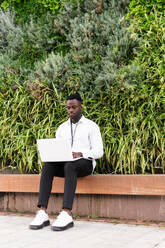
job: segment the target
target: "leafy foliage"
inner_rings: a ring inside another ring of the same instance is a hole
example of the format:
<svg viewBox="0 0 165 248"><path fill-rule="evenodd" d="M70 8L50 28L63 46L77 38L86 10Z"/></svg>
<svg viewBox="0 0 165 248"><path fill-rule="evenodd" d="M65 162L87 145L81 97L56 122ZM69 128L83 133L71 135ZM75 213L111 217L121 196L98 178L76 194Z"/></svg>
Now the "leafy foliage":
<svg viewBox="0 0 165 248"><path fill-rule="evenodd" d="M18 88L14 90L10 89L4 94L0 94L0 98L1 132L0 131L1 143L0 155L1 161L1 168L5 168L7 166L13 169L19 169L20 172L38 172L39 168L41 168L41 162L36 163L38 160L36 150L36 146L35 141L37 137L45 137L53 135L56 127L58 123L55 121L54 114L60 119L59 113L62 114L61 110L63 111L62 107L57 103L58 99L60 100L60 97L56 98L54 93L51 103L50 100L51 90L43 89L41 85L38 86L38 89L35 88L35 93L34 95L38 97L42 95L42 101L39 101L30 94L29 93L30 87L28 91L28 89L19 85L18 84ZM44 133L43 130L43 125L44 127ZM6 135L10 135L10 137Z"/></svg>
<svg viewBox="0 0 165 248"><path fill-rule="evenodd" d="M43 5L41 4L36 0L35 1L31 0L23 1L25 0L3 0L5 1L1 1L1 7L5 12L11 10L15 9L16 16L15 21L20 24L23 24L30 21L31 19L32 18L36 20L37 20L42 16L44 15L45 16L47 11Z"/></svg>
<svg viewBox="0 0 165 248"><path fill-rule="evenodd" d="M35 65L37 78L54 85L59 90L69 90L74 89L83 92L90 90L92 94L97 94L101 91L106 91L111 85L122 84L133 84L138 83L135 76L133 81L128 75L128 82L126 77L122 77L122 68L127 65L129 61L134 55L138 42L136 39L132 39L129 31L128 30L128 23L124 20L125 10L121 10L121 3L104 1L100 8L98 6L95 2L84 1L74 8L68 3L64 3L63 11L59 13L54 21L54 25L56 29L66 42L69 49L64 55L51 53L45 61L40 61ZM137 67L131 75L139 75L139 67Z"/></svg>
<svg viewBox="0 0 165 248"><path fill-rule="evenodd" d="M132 90L120 89L116 87L107 92L92 98L89 91L82 95L83 99L83 111L85 116L96 121L101 128L104 144L104 157L98 161L95 173L120 173L124 174L145 173L156 173L158 169L165 173L164 161L165 157L164 149L165 143L164 121L165 119L164 110L165 98L164 100L165 87L155 91L154 87L148 88L145 84L136 89ZM54 137L55 132L60 123L67 119L67 114L65 108L65 101L67 92L58 93L56 88L50 88L46 85L36 80L35 84L27 83L27 87L18 85L17 88L12 89L0 94L0 124L1 128L0 135L0 148L1 168L9 167L13 169L17 169L21 172L28 173L26 172L36 173L41 170L42 165L37 153L36 144L36 138Z"/></svg>
<svg viewBox="0 0 165 248"><path fill-rule="evenodd" d="M160 14L165 14L165 4L164 0L132 0L130 3L129 7L130 9L130 14L133 16L144 31L149 28L152 22L153 18L152 14L151 16L150 14L155 11Z"/></svg>
<svg viewBox="0 0 165 248"><path fill-rule="evenodd" d="M136 63L143 66L145 73L144 72L146 82L150 84L154 84L158 85L160 84L164 84L165 80L164 72L165 68L165 59L164 55L165 51L165 37L164 33L165 27L165 5L164 1L159 1L153 0L155 1L147 1L148 4L145 4L146 1L131 1L130 6L130 11L132 20L130 28L135 35L141 36L141 52L137 53Z"/></svg>
<svg viewBox="0 0 165 248"><path fill-rule="evenodd" d="M0 68L0 74L6 75L12 71L13 72L18 73L22 75L22 81L34 67L34 63L43 59L51 51L65 50L65 40L62 40L58 33L54 28L54 22L53 24L54 17L49 14L45 17L44 15L39 21L34 22L32 19L29 23L24 24L23 27L15 23L15 16L13 11L8 11L4 13L1 9L0 14L0 31L1 29L0 38L0 59L1 63Z"/></svg>
<svg viewBox="0 0 165 248"><path fill-rule="evenodd" d="M36 1L30 0L25 1L23 0L2 0L1 3L1 7L6 11L9 9L14 8L17 14L17 21L20 23L26 22L30 20L29 16L33 16L33 18L38 19L39 16L44 14L48 11L55 14L59 12L62 8L63 4L61 3L64 1L60 0L34 0Z"/></svg>
<svg viewBox="0 0 165 248"><path fill-rule="evenodd" d="M52 13L58 12L62 7L62 1L60 0L37 0L37 2L42 4L45 8L49 9L53 12Z"/></svg>
<svg viewBox="0 0 165 248"><path fill-rule="evenodd" d="M36 150L36 138L53 137L57 127L67 118L65 107L66 96L72 92L79 91L84 99L83 109L85 116L95 121L100 126L104 142L104 156L98 162L95 173L165 173L165 113L164 43L164 29L163 2L159 1L162 5L158 7L158 1L130 1L130 17L124 18L128 11L128 1L103 0L67 1L31 1L14 0L7 1L10 5L8 11L0 11L0 144L0 153L1 169L8 167L18 170L23 173L38 173L41 169L42 165ZM56 5L58 10L52 13L51 3ZM26 10L23 16L23 8L26 4Z"/></svg>

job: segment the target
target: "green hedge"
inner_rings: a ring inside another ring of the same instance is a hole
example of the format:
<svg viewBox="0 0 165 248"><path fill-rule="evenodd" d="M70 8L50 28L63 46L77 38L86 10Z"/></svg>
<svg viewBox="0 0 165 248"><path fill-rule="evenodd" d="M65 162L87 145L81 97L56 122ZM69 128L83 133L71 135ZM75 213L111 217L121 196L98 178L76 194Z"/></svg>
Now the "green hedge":
<svg viewBox="0 0 165 248"><path fill-rule="evenodd" d="M78 90L84 98L84 115L97 122L101 129L104 143L105 154L98 162L95 173L155 173L159 172L164 173L165 159L165 111L164 44L164 17L159 8L154 8L150 6L145 15L141 14L143 1L137 1L136 6L140 13L134 14L135 1L131 1L130 10L130 17L124 18L128 12L128 1L104 1L87 0L83 1L64 1L62 9L60 4L57 12L53 13L42 5L48 1L40 1L37 15L32 13L33 18L24 18L21 8L21 3L26 4L26 1L13 1L16 12L10 9L0 12L0 149L1 170L7 167L18 170L23 173L38 173L41 169L42 165L36 150L36 138L53 137L59 124L66 120L65 100L67 95ZM147 25L141 21L141 16L146 18ZM45 13L39 17L38 13ZM58 7L59 1L55 1Z"/></svg>
<svg viewBox="0 0 165 248"><path fill-rule="evenodd" d="M164 56L165 50L165 37L164 33L165 27L165 3L163 0L141 1L137 1L133 0L130 4L130 12L131 24L130 28L133 35L139 36L141 40L141 51L137 55L136 61L138 65L143 65L146 83L158 85L160 84L164 84L165 80L165 74L164 76L165 66L165 60Z"/></svg>
<svg viewBox="0 0 165 248"><path fill-rule="evenodd" d="M91 97L90 93L82 94L84 101L83 111L85 116L96 121L101 128L104 144L105 155L98 161L98 165L96 169L96 173L122 173L126 174L139 173L157 173L157 168L164 173L164 148L165 136L164 121L165 115L163 110L165 89L163 87L156 91L154 87L149 87L143 85L135 90L128 90L116 87L107 92L96 97ZM36 139L41 138L54 137L56 129L60 123L67 119L67 114L65 108L66 93L58 93L56 88L50 88L46 85L39 82L33 85L22 86L18 85L16 89L12 89L0 94L0 124L1 128L0 133L0 140L1 144L0 148L1 168L10 167L19 169L20 172L26 172L37 173L41 168L41 164L36 149Z"/></svg>

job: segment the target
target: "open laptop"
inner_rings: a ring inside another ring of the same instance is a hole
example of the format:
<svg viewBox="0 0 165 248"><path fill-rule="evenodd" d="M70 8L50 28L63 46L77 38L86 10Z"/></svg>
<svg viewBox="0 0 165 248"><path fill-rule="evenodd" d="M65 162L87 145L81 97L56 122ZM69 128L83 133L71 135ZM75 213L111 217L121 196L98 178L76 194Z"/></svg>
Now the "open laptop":
<svg viewBox="0 0 165 248"><path fill-rule="evenodd" d="M73 158L72 153L71 146L66 140L57 138L49 138L47 139L37 139L37 146L40 156L42 162L53 162L72 161L77 160Z"/></svg>

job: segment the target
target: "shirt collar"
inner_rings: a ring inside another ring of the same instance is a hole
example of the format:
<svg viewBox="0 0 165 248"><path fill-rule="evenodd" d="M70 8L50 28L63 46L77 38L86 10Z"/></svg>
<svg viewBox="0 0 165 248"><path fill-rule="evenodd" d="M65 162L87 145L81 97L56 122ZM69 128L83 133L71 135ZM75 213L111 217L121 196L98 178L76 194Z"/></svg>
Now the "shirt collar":
<svg viewBox="0 0 165 248"><path fill-rule="evenodd" d="M84 122L86 118L85 118L83 114L82 116L78 122L79 123L83 123ZM67 121L70 126L70 117Z"/></svg>

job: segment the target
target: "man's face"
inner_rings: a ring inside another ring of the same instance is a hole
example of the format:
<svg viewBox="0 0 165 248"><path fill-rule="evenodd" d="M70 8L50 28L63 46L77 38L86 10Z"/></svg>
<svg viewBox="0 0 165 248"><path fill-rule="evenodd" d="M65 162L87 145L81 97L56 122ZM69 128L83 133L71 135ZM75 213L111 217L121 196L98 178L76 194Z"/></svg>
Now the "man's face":
<svg viewBox="0 0 165 248"><path fill-rule="evenodd" d="M66 105L68 114L71 119L75 120L79 119L82 113L82 107L81 102L77 101L79 100L74 99L72 100L67 100Z"/></svg>

